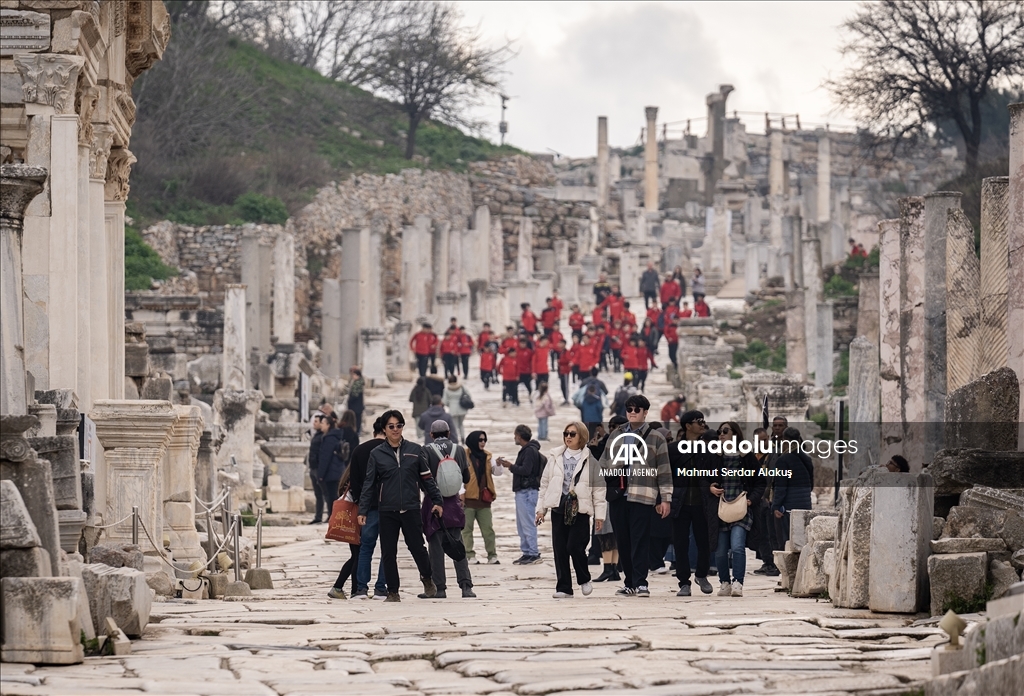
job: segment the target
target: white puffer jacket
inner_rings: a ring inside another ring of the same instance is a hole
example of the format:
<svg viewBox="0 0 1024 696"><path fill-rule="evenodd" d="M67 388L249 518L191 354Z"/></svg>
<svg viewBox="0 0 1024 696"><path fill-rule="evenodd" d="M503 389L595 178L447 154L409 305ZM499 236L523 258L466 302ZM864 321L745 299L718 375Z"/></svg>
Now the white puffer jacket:
<svg viewBox="0 0 1024 696"><path fill-rule="evenodd" d="M589 448L584 447L582 456L573 473L573 477L582 470L579 480L571 489L575 490L579 503L579 514L590 515L592 519L604 520L606 515L606 507L604 479L598 475L597 462L591 455ZM554 448L549 454L541 482L538 500L538 512L545 512L550 509L557 509L561 501L562 489L564 478L564 463L563 454L566 448L562 445Z"/></svg>

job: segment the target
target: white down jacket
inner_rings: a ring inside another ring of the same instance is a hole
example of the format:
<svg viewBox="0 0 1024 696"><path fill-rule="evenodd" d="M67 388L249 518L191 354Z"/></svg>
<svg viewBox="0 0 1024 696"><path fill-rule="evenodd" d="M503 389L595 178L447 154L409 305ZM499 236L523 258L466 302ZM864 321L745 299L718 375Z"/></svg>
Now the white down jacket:
<svg viewBox="0 0 1024 696"><path fill-rule="evenodd" d="M604 485L604 479L598 475L597 467L598 463L591 455L589 448L584 447L583 454L573 473L573 479L582 470L578 483L571 487L577 495L579 504L579 514L590 515L592 519L604 520L606 516L606 505ZM548 455L548 460L542 476L538 501L538 512L545 512L550 509L557 509L561 501L562 489L564 478L564 462L563 453L566 447L562 445L554 448Z"/></svg>

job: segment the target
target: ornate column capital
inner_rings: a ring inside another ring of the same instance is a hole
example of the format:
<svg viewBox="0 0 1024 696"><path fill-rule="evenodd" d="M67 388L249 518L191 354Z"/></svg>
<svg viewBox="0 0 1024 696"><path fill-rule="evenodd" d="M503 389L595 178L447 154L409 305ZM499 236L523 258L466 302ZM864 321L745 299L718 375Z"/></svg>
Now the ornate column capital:
<svg viewBox="0 0 1024 696"><path fill-rule="evenodd" d="M80 56L55 54L17 54L13 60L22 78L23 98L26 103L36 103L54 107L57 114L75 114L76 90L78 75L86 59Z"/></svg>
<svg viewBox="0 0 1024 696"><path fill-rule="evenodd" d="M100 91L95 87L86 87L78 91L76 98L76 111L79 116L79 143L84 146L91 146L91 142L93 138L93 128L92 117L100 97Z"/></svg>
<svg viewBox="0 0 1024 696"><path fill-rule="evenodd" d="M21 230L25 210L30 201L43 190L43 185L47 176L47 169L21 164L5 164L0 167L0 218L5 224L12 224L16 229Z"/></svg>
<svg viewBox="0 0 1024 696"><path fill-rule="evenodd" d="M126 201L130 189L129 180L131 165L138 161L128 148L116 147L111 149L107 162L105 192L107 200Z"/></svg>
<svg viewBox="0 0 1024 696"><path fill-rule="evenodd" d="M108 161L114 137L113 127L107 124L95 124L92 130L92 136L89 143L90 149L90 178L105 181L108 167Z"/></svg>

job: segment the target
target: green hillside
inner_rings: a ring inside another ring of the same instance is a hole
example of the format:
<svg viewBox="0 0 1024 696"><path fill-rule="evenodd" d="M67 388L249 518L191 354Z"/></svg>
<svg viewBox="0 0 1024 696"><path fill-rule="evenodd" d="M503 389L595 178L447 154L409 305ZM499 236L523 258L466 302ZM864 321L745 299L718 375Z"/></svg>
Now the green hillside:
<svg viewBox="0 0 1024 696"><path fill-rule="evenodd" d="M340 181L355 173L390 173L413 167L462 171L472 161L518 152L514 147L501 147L446 126L428 122L419 127L416 156L411 162L403 157L406 118L395 105L350 85L330 80L316 72L270 56L254 46L208 28L199 39L194 28L176 26L164 59L137 81L134 91L140 107L131 149L139 159L132 171L130 213L140 226L164 218L188 224L223 224L250 221L279 222L308 202L317 188L332 180Z"/></svg>

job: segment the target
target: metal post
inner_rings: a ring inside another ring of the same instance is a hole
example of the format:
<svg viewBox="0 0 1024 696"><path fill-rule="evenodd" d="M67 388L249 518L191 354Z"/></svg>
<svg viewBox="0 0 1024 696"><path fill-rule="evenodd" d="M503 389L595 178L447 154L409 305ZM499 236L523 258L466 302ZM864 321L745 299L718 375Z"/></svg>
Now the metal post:
<svg viewBox="0 0 1024 696"><path fill-rule="evenodd" d="M132 511L132 542L134 546L139 544L139 506L133 506Z"/></svg>
<svg viewBox="0 0 1024 696"><path fill-rule="evenodd" d="M256 526L256 568L261 568L262 537L262 525L263 511L260 507L258 514Z"/></svg>
<svg viewBox="0 0 1024 696"><path fill-rule="evenodd" d="M241 519L240 514L236 513L233 516L233 523L234 559L235 581L237 582L241 580L240 569L240 556L239 552L240 544L240 535Z"/></svg>
<svg viewBox="0 0 1024 696"><path fill-rule="evenodd" d="M214 562L214 553L215 549L212 512L208 509L206 511L206 522L208 541L207 540L208 566Z"/></svg>
<svg viewBox="0 0 1024 696"><path fill-rule="evenodd" d="M223 530L225 539L231 533L230 520L230 494L228 494L223 501L221 513Z"/></svg>
<svg viewBox="0 0 1024 696"><path fill-rule="evenodd" d="M841 399L837 403L837 422L835 432L835 442L841 442L844 439L845 401ZM840 483L843 477L843 471L844 455L842 451L837 451L837 465L835 487L835 503L838 503L839 499Z"/></svg>

